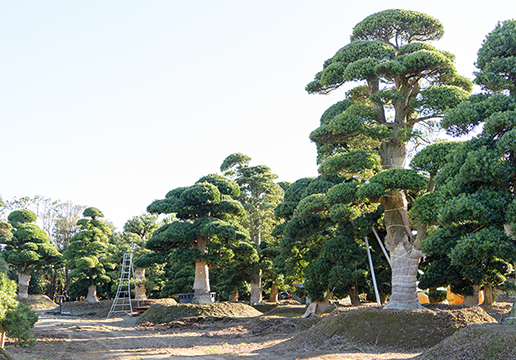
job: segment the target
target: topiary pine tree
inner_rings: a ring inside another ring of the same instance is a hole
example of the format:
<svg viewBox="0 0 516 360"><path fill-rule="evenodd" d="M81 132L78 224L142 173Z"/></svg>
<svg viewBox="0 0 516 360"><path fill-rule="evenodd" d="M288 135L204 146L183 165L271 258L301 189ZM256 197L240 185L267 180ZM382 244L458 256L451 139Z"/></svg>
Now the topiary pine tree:
<svg viewBox="0 0 516 360"><path fill-rule="evenodd" d="M248 231L259 257L256 263L251 264L251 276L250 280L251 286L250 305L263 304L262 297L262 269L271 263L266 260L267 251L262 253L261 249L267 247L267 245L273 243L273 239L270 235L274 227L278 222L275 217L274 210L281 201L283 197L283 190L280 185L273 182L278 176L271 173L271 169L264 165L254 166L248 166L252 158L240 153L235 153L227 157L221 165L220 170L225 175L237 182L240 187L240 195L236 198L243 206L247 214L245 218L244 226ZM251 258L247 256L245 258L249 260Z"/></svg>
<svg viewBox="0 0 516 360"><path fill-rule="evenodd" d="M145 242L151 237L153 232L159 228L158 216L146 213L138 216L135 216L128 220L124 225L124 232L123 237L125 242L129 244L134 254L135 258L141 256L150 250L145 249ZM135 267L134 272L137 290L137 300L147 300L145 282L145 268Z"/></svg>
<svg viewBox="0 0 516 360"><path fill-rule="evenodd" d="M513 189L516 183L516 149L514 145L516 117L516 21L500 22L492 33L488 34L478 54L475 82L481 86L485 92L471 97L454 109L448 110L441 124L450 135L459 136L469 133L478 125L483 123L483 130L478 137L460 146L450 159L450 163L443 170L437 188L440 194L438 212L434 216L444 227L428 238L423 245L442 258L433 270L443 270L429 272L429 282L455 281L455 291L471 295L483 284L487 304L492 301L492 286L501 284L509 272L509 263L515 257L512 227L515 222ZM477 304L477 296L471 296L472 304Z"/></svg>
<svg viewBox="0 0 516 360"><path fill-rule="evenodd" d="M155 252L163 254L162 257L168 257L173 250L175 255L183 258L185 262L195 262L194 302L201 304L211 303L208 263L206 261L207 256L214 252L214 244L219 245L248 240L248 235L244 228L237 223L238 218L245 216L245 211L241 204L231 197L238 196L240 191L237 183L220 175L210 175L203 177L190 187L181 187L170 191L163 200L157 200L148 206L147 211L151 213L162 214L168 214L175 213L178 221L161 226L147 242L146 247Z"/></svg>
<svg viewBox="0 0 516 360"><path fill-rule="evenodd" d="M70 285L70 295L74 297L86 295L86 301L91 302L99 302L96 292L98 284L105 284L112 280L106 274L106 270L113 269L116 265L108 261L107 254L109 239L111 232L110 228L101 218L105 216L98 208L90 207L84 210L83 215L85 217L77 222L81 229L79 232L70 239L70 243L64 255L68 263L68 266L71 271L70 276L74 280ZM84 292L87 288L87 294Z"/></svg>
<svg viewBox="0 0 516 360"><path fill-rule="evenodd" d="M29 210L24 209L14 211L9 214L8 218L12 231L12 237L6 236L0 238L0 243L6 244L3 255L7 263L15 267L18 275L19 285L18 298L28 298L28 286L33 272L38 270L47 265L54 265L58 266L63 263L63 257L51 243L49 238L45 231L41 229L34 223L37 219L36 214Z"/></svg>
<svg viewBox="0 0 516 360"><path fill-rule="evenodd" d="M385 210L384 220L387 233L385 240L386 246L390 252L393 267L392 294L387 308L400 309L415 309L420 307L416 291L416 277L419 260L422 255L408 219L406 191L418 186L419 180L405 171L408 142L419 135L417 125L442 116L445 110L455 106L468 96L472 86L470 81L456 74L453 54L438 49L427 43L443 36L443 27L439 21L427 15L418 12L394 9L372 14L354 27L350 42L324 63L323 69L305 89L310 93L326 94L349 82L359 82L359 86L348 92L347 99L331 107L323 116L320 127L311 133L310 138L317 143L321 174L337 173L342 174L363 172L379 163L386 173L370 180L377 184L364 191L371 199L375 198Z"/></svg>

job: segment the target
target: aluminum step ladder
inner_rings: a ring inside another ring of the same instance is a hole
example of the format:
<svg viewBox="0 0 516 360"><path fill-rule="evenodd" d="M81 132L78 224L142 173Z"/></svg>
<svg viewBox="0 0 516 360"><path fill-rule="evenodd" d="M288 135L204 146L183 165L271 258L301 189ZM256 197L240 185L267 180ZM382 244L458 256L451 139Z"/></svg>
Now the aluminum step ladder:
<svg viewBox="0 0 516 360"><path fill-rule="evenodd" d="M133 260L133 253L125 253L123 259L120 281L115 298L113 301L111 308L107 316L107 318L115 314L119 314L119 313L132 315L133 311L131 299L131 275L134 279L134 272L132 258ZM136 285L135 283L134 288L137 305L139 308L139 303Z"/></svg>

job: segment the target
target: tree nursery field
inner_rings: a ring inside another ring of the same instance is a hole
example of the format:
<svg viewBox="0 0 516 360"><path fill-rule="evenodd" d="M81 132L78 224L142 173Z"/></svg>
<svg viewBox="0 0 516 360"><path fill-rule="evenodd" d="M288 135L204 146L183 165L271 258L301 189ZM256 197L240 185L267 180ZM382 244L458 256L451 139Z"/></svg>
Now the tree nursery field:
<svg viewBox="0 0 516 360"><path fill-rule="evenodd" d="M469 308L439 304L440 312L434 304L431 309L402 312L395 310L382 310L371 303L355 306L347 305L331 306L326 314L319 318L302 318L306 307L289 300L276 305L271 304L259 307L263 312L241 302L225 302L208 305L177 304L171 299L149 300L144 304L152 306L140 317L118 316L106 318L111 304L110 299L98 303L72 302L72 316L54 315L48 312L60 310L47 298L39 296L29 304L40 316L33 330L37 343L33 349L14 346L14 341L6 341L6 351L16 359L38 360L105 359L243 359L426 359L436 358L461 359L467 353L470 359L481 358L488 352L498 358L511 358L511 342L516 344L516 338L508 326L501 326L480 307ZM512 307L510 303L498 302L491 310L505 312ZM63 311L69 311L68 304L64 304Z"/></svg>

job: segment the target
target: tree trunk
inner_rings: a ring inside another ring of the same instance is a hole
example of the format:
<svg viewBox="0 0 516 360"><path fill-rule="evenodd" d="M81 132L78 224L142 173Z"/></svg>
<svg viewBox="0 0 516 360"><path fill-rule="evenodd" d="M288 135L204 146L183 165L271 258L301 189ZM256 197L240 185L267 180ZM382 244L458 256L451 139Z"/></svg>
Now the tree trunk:
<svg viewBox="0 0 516 360"><path fill-rule="evenodd" d="M423 308L419 301L417 293L417 272L420 258L423 254L418 248L412 232L412 225L408 217L408 206L405 194L399 190L393 190L387 192L380 200L381 204L384 209L384 221L387 232L385 239L386 247L389 251L392 265L392 293L389 303L384 307L387 309L410 310ZM382 167L386 170L395 169L404 169L406 160L407 148L405 144L395 138L390 141L381 144L379 152ZM397 111L396 117L403 115Z"/></svg>
<svg viewBox="0 0 516 360"><path fill-rule="evenodd" d="M348 285L348 289L347 292L350 298L351 302L351 304L355 306L359 306L361 304L358 292L358 289L354 286Z"/></svg>
<svg viewBox="0 0 516 360"><path fill-rule="evenodd" d="M278 302L278 298L279 290L277 286L275 281L272 282L271 293L269 298L269 302L273 302L276 303Z"/></svg>
<svg viewBox="0 0 516 360"><path fill-rule="evenodd" d="M389 302L383 309L411 310L418 309L424 309L420 303L417 293L417 274L419 261L421 257L421 251L417 250L412 246L406 248L404 244L400 243L395 248L390 251L392 264L392 293Z"/></svg>
<svg viewBox="0 0 516 360"><path fill-rule="evenodd" d="M234 292L230 295L229 300L230 301L236 301L234 302L238 301L239 295L238 289L235 286Z"/></svg>
<svg viewBox="0 0 516 360"><path fill-rule="evenodd" d="M145 269L143 268L135 268L134 271L136 294L135 293L136 300L142 301L143 300L147 300L145 282Z"/></svg>
<svg viewBox="0 0 516 360"><path fill-rule="evenodd" d="M258 263L252 265L253 267L251 273L251 278L250 280L251 284L250 305L263 305L262 292L262 270L258 267ZM261 238L260 233L256 235L252 236L251 240L255 243L255 246L259 257L260 255L260 250ZM252 220L251 225L251 229L255 229L254 223Z"/></svg>
<svg viewBox="0 0 516 360"><path fill-rule="evenodd" d="M261 280L262 278L262 270L256 266L252 268L251 277L251 288L250 305L263 305L262 294Z"/></svg>
<svg viewBox="0 0 516 360"><path fill-rule="evenodd" d="M99 301L96 295L96 286L95 284L91 284L88 288L88 292L87 296L85 300L87 302L92 302L94 303L99 302Z"/></svg>
<svg viewBox="0 0 516 360"><path fill-rule="evenodd" d="M195 264L195 279L193 287L194 293L194 297L192 301L195 304L212 304L210 293L209 270L207 265L202 256ZM202 236L198 236L196 243L196 247L200 252L203 257L207 252L205 248L208 242L208 238Z"/></svg>
<svg viewBox="0 0 516 360"><path fill-rule="evenodd" d="M407 208L407 202L404 193L400 191L390 191L382 198L381 203L385 211L384 219L387 231L385 239L386 247L390 252L390 256L392 265L392 295L385 309L411 310L423 308L419 301L417 293L417 272L420 259L423 254L420 250L416 248L416 242L412 234L412 227L408 217Z"/></svg>
<svg viewBox="0 0 516 360"><path fill-rule="evenodd" d="M30 274L22 273L18 273L18 281L19 287L17 299L24 299L28 298L28 289L31 276Z"/></svg>
<svg viewBox="0 0 516 360"><path fill-rule="evenodd" d="M303 318L307 318L314 315L319 317L320 316L325 312L329 305L329 299L333 296L333 292L332 291L328 291L322 301L316 302L312 302L307 308L304 315L303 314Z"/></svg>
<svg viewBox="0 0 516 360"><path fill-rule="evenodd" d="M493 286L491 284L488 284L484 285L484 298L483 296L484 301L483 302L485 305L492 306L494 302L493 290Z"/></svg>
<svg viewBox="0 0 516 360"><path fill-rule="evenodd" d="M463 304L470 307L477 306L479 305L479 293L480 285L476 281L472 286L474 290L474 294L470 295L464 296L464 299Z"/></svg>
<svg viewBox="0 0 516 360"><path fill-rule="evenodd" d="M0 332L0 349L3 348L4 348L5 342L5 332Z"/></svg>

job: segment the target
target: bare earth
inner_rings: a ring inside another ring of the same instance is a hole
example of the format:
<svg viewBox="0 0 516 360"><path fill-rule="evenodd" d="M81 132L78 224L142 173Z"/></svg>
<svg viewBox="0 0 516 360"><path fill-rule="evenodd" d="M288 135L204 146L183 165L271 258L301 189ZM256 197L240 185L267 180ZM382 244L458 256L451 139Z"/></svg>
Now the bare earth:
<svg viewBox="0 0 516 360"><path fill-rule="evenodd" d="M6 350L17 359L32 360L61 360L106 359L131 360L160 359L204 359L208 360L235 359L359 359L410 359L421 352L398 353L377 347L359 347L355 345L346 345L333 349L311 349L302 345L293 350L291 346L282 346L301 330L298 319L271 316L248 319L236 319L224 321L179 322L162 326L136 325L137 318L128 316L113 317L108 319L79 316L67 316L46 314L46 310L38 310L39 319L33 331L38 343L33 350L15 347L13 342L7 340Z"/></svg>

